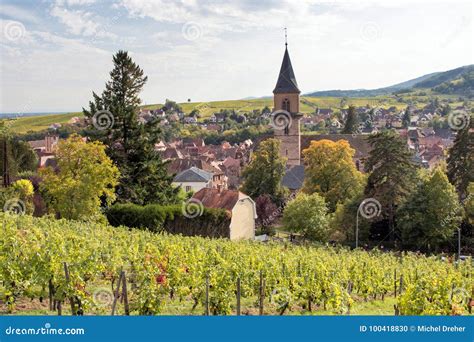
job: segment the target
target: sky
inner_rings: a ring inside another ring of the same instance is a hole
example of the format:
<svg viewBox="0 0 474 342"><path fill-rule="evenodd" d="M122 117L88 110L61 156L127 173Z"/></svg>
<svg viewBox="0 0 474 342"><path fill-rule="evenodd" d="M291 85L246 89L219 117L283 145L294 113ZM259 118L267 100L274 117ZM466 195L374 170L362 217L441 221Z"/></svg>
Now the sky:
<svg viewBox="0 0 474 342"><path fill-rule="evenodd" d="M452 0L439 1L403 0L358 1L320 0L246 0L239 1L207 0L0 0L0 91L0 113L11 113L77 111L87 106L93 91L101 93L112 66L112 55L119 50L127 50L149 78L141 95L144 104L163 103L166 98L181 102L190 99L194 101L228 100L252 97L270 96L275 85L284 51L284 27L288 32L288 48L300 90L304 93L321 90L375 88L391 85L432 72L447 70L474 63L474 7L472 1Z"/></svg>

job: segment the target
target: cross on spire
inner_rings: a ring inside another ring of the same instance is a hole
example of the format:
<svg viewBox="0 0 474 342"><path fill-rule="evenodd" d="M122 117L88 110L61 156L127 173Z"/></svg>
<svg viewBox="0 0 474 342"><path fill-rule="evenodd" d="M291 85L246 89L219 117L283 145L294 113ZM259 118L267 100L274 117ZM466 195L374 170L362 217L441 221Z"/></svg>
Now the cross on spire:
<svg viewBox="0 0 474 342"><path fill-rule="evenodd" d="M287 29L285 26L284 30L285 32L285 46L289 45L288 44L287 41Z"/></svg>

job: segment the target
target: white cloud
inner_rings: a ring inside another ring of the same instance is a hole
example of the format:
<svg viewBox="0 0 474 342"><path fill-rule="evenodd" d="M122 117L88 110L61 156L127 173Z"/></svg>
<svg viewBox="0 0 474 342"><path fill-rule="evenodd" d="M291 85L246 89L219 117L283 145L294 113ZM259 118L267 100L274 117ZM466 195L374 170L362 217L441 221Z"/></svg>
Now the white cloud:
<svg viewBox="0 0 474 342"><path fill-rule="evenodd" d="M86 12L81 10L77 10L71 11L64 8L58 6L54 6L51 11L50 14L60 20L60 22L67 26L70 33L77 35L92 36L98 32L99 24L92 19L92 13Z"/></svg>

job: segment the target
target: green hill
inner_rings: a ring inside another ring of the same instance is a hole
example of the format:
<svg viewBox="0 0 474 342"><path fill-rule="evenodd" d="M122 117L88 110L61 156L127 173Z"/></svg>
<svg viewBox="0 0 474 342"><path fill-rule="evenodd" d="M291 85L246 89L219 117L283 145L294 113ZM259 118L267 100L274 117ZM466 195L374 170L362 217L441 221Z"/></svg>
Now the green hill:
<svg viewBox="0 0 474 342"><path fill-rule="evenodd" d="M331 90L312 92L305 95L311 97L322 97L326 96L333 97L368 97L384 95L388 95L396 92L403 91L418 90L423 88L430 89L435 93L474 96L474 65L470 65L442 72L438 72L432 73L400 83L386 87L373 89L339 90Z"/></svg>

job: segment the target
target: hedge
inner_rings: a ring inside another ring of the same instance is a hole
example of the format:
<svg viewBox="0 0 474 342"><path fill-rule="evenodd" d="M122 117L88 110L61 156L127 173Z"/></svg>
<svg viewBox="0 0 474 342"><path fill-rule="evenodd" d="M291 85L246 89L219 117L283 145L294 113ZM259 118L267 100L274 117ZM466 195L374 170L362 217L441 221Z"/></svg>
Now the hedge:
<svg viewBox="0 0 474 342"><path fill-rule="evenodd" d="M183 215L183 209L181 205L171 205L163 206L154 204L143 206L129 203L127 204L116 204L110 207L106 212L107 219L112 226L124 226L141 229L149 230L155 232L167 232L173 234L180 234L188 236L198 236L218 238L230 238L230 216L224 209L203 208L202 214L194 218L189 218Z"/></svg>

